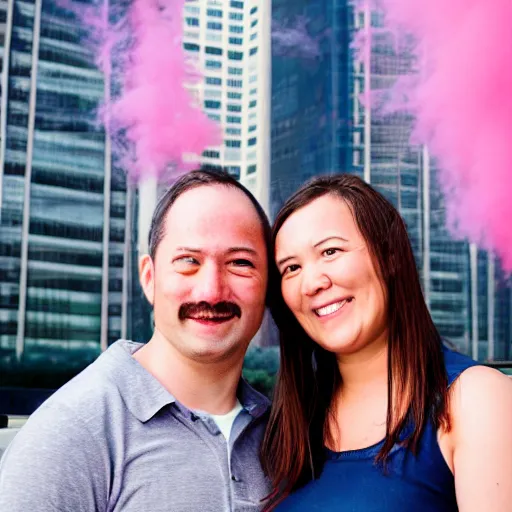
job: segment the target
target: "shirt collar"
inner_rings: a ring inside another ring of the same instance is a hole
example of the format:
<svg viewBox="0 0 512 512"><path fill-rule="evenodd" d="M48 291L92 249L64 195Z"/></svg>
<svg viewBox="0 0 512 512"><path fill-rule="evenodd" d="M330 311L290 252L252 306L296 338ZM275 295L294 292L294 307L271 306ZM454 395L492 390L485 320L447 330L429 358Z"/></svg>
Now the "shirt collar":
<svg viewBox="0 0 512 512"><path fill-rule="evenodd" d="M250 386L242 377L237 390L237 396L244 409L254 418L259 418L270 408L270 400Z"/></svg>
<svg viewBox="0 0 512 512"><path fill-rule="evenodd" d="M108 360L111 366L110 373L118 388L129 411L142 422L146 422L164 407L175 402L174 396L165 389L160 382L131 356L145 344L124 340L119 340L110 346L105 353L100 356Z"/></svg>
<svg viewBox="0 0 512 512"><path fill-rule="evenodd" d="M174 396L165 389L159 381L135 360L132 355L145 344L124 340L119 340L111 345L100 357L110 366L108 371L118 388L127 407L134 416L142 422L146 422L164 407L177 402ZM270 400L255 390L242 378L237 389L237 396L244 409L255 419L261 417L270 407Z"/></svg>

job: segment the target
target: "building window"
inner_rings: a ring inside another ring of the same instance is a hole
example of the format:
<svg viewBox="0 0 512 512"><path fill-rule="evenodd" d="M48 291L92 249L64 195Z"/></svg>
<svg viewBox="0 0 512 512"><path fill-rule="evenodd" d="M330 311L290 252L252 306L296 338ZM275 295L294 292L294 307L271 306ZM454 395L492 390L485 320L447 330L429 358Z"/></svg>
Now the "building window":
<svg viewBox="0 0 512 512"><path fill-rule="evenodd" d="M220 122L221 120L221 119L220 115L211 113L209 113L207 114L210 119L216 122Z"/></svg>
<svg viewBox="0 0 512 512"><path fill-rule="evenodd" d="M230 87L241 88L242 86L242 80L227 79L227 85Z"/></svg>
<svg viewBox="0 0 512 512"><path fill-rule="evenodd" d="M253 33L252 35L251 33L250 40L251 41L252 41L256 39L257 37L257 33Z"/></svg>
<svg viewBox="0 0 512 512"><path fill-rule="evenodd" d="M239 136L241 135L241 130L240 128L236 128L228 127L226 130L226 134L230 135Z"/></svg>
<svg viewBox="0 0 512 512"><path fill-rule="evenodd" d="M230 99L242 99L242 93L236 92L234 92L228 91L227 96Z"/></svg>
<svg viewBox="0 0 512 512"><path fill-rule="evenodd" d="M243 9L243 5L244 5L242 1L231 0L230 3L230 5L232 8Z"/></svg>
<svg viewBox="0 0 512 512"><path fill-rule="evenodd" d="M198 52L200 48L201 47L197 44L193 43L185 42L183 46L186 51Z"/></svg>
<svg viewBox="0 0 512 512"><path fill-rule="evenodd" d="M222 169L224 168L220 165L218 165L211 163L203 163L201 167L205 170L220 171L224 170Z"/></svg>
<svg viewBox="0 0 512 512"><path fill-rule="evenodd" d="M252 164L254 165L249 165L247 168L247 174L252 174L256 172L257 168L256 164Z"/></svg>
<svg viewBox="0 0 512 512"><path fill-rule="evenodd" d="M234 105L230 104L227 106L227 110L230 112L241 112L242 109L240 105Z"/></svg>
<svg viewBox="0 0 512 512"><path fill-rule="evenodd" d="M229 37L229 43L235 45L242 45L243 43L243 39L241 38L233 37Z"/></svg>
<svg viewBox="0 0 512 512"><path fill-rule="evenodd" d="M220 109L221 103L220 101L209 100L205 100L204 102L204 106L205 108L214 109Z"/></svg>
<svg viewBox="0 0 512 512"><path fill-rule="evenodd" d="M205 157L212 158L220 158L220 153L217 151L208 150L203 152L203 156Z"/></svg>
<svg viewBox="0 0 512 512"><path fill-rule="evenodd" d="M197 18L190 17L186 17L185 20L188 26L193 26L198 27L199 25L199 19Z"/></svg>
<svg viewBox="0 0 512 512"><path fill-rule="evenodd" d="M252 8L251 7L250 13L251 15L256 13L258 11L258 7L256 6Z"/></svg>
<svg viewBox="0 0 512 512"><path fill-rule="evenodd" d="M251 102L250 100L249 107L250 108L252 108L256 106L257 104L257 100L252 100Z"/></svg>
<svg viewBox="0 0 512 512"><path fill-rule="evenodd" d="M207 11L207 15L211 17L215 17L222 18L223 13L222 10L208 8Z"/></svg>
<svg viewBox="0 0 512 512"><path fill-rule="evenodd" d="M205 89L204 94L205 98L221 98L222 96L222 90L220 89L207 89L209 88Z"/></svg>
<svg viewBox="0 0 512 512"><path fill-rule="evenodd" d="M254 146L256 144L257 140L257 138L255 137L248 140L248 146Z"/></svg>
<svg viewBox="0 0 512 512"><path fill-rule="evenodd" d="M222 23L216 22L207 22L207 28L211 30L222 30Z"/></svg>
<svg viewBox="0 0 512 512"><path fill-rule="evenodd" d="M205 39L208 41L214 42L218 42L222 41L222 33L218 31L212 31L210 30L206 32Z"/></svg>
<svg viewBox="0 0 512 512"><path fill-rule="evenodd" d="M222 80L221 78L213 77L206 77L205 82L209 85L220 85L222 84Z"/></svg>
<svg viewBox="0 0 512 512"><path fill-rule="evenodd" d="M243 58L243 52L229 51L228 52L228 58L232 60L242 60Z"/></svg>
<svg viewBox="0 0 512 512"><path fill-rule="evenodd" d="M227 116L226 118L226 122L231 123L237 124L241 124L241 117L235 116Z"/></svg>
<svg viewBox="0 0 512 512"><path fill-rule="evenodd" d="M185 11L191 14L199 14L200 9L199 8L198 6L187 5L186 3L185 7Z"/></svg>
<svg viewBox="0 0 512 512"><path fill-rule="evenodd" d="M243 69L241 68L228 67L228 74L233 75L242 75L243 73Z"/></svg>
<svg viewBox="0 0 512 512"><path fill-rule="evenodd" d="M229 162L235 162L240 160L241 158L240 149L226 149L224 153L224 161Z"/></svg>
<svg viewBox="0 0 512 512"><path fill-rule="evenodd" d="M255 47L249 50L251 51L249 52L250 56L255 55L257 53L258 49L259 48Z"/></svg>
<svg viewBox="0 0 512 512"><path fill-rule="evenodd" d="M251 125L248 130L250 132L248 133L255 131L257 127L256 125Z"/></svg>
<svg viewBox="0 0 512 512"><path fill-rule="evenodd" d="M236 26L230 25L229 27L229 31L230 33L234 33L238 34L243 33L243 27L241 26Z"/></svg>
<svg viewBox="0 0 512 512"><path fill-rule="evenodd" d="M237 179L241 178L240 177L241 168L238 166L228 166L227 169L228 173Z"/></svg>
<svg viewBox="0 0 512 512"><path fill-rule="evenodd" d="M205 47L205 52L206 54L217 55L221 55L223 54L223 50L220 48L208 46Z"/></svg>
<svg viewBox="0 0 512 512"><path fill-rule="evenodd" d="M243 19L243 13L235 13L231 12L229 15L229 18L232 20L242 21Z"/></svg>
<svg viewBox="0 0 512 512"><path fill-rule="evenodd" d="M251 24L251 28L256 26L258 24L258 20L256 19L252 21Z"/></svg>
<svg viewBox="0 0 512 512"><path fill-rule="evenodd" d="M220 61L206 60L205 65L206 69L220 69L222 68L222 64Z"/></svg>
<svg viewBox="0 0 512 512"><path fill-rule="evenodd" d="M257 80L258 76L256 75L251 75L249 78L249 83L253 83L258 81Z"/></svg>
<svg viewBox="0 0 512 512"><path fill-rule="evenodd" d="M239 140L226 140L225 143L226 147L233 148L240 148L241 146L241 141Z"/></svg>
<svg viewBox="0 0 512 512"><path fill-rule="evenodd" d="M257 88L254 88L250 90L250 95L257 94Z"/></svg>
<svg viewBox="0 0 512 512"><path fill-rule="evenodd" d="M185 30L183 33L185 39L191 39L189 40L195 39L199 39L199 32L189 31L191 30Z"/></svg>

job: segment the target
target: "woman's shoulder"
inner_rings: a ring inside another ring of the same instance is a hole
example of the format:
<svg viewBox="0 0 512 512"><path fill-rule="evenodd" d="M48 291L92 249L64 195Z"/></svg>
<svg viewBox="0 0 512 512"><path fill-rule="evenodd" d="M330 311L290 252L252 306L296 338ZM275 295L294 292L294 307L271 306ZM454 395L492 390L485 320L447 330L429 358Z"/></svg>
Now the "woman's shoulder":
<svg viewBox="0 0 512 512"><path fill-rule="evenodd" d="M454 387L457 389L461 399L466 398L470 398L478 405L482 405L486 401L496 401L504 394L505 397L512 393L512 379L495 369L482 365L474 365L461 373L454 383Z"/></svg>
<svg viewBox="0 0 512 512"><path fill-rule="evenodd" d="M462 427L467 433L471 425L477 425L481 428L484 423L479 418L486 417L487 428L492 429L492 425L503 421L512 423L512 379L499 371L481 364L467 356L447 347L443 347L444 356L450 390L449 410L455 427Z"/></svg>
<svg viewBox="0 0 512 512"><path fill-rule="evenodd" d="M493 425L507 423L512 430L512 379L495 369L481 365L473 365L460 373L453 383L450 395L450 412L457 431L457 425L468 432L474 427L476 434L482 427L485 431L485 424L491 431Z"/></svg>

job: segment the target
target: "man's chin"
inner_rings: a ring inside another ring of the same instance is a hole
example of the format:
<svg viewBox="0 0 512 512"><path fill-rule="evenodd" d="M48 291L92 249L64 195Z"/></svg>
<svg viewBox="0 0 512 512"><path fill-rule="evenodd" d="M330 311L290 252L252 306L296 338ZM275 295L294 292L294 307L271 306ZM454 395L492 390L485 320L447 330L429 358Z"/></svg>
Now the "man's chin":
<svg viewBox="0 0 512 512"><path fill-rule="evenodd" d="M191 348L190 355L193 360L204 363L215 363L225 361L238 355L239 353L242 358L245 352L240 344L232 343L227 343L226 340L202 340L198 339Z"/></svg>

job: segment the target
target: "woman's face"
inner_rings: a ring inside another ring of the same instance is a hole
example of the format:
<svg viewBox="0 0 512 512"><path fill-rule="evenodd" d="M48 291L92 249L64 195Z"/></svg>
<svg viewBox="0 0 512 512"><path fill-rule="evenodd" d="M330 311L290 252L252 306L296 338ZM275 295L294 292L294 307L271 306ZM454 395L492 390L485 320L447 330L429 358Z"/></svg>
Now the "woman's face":
<svg viewBox="0 0 512 512"><path fill-rule="evenodd" d="M328 194L317 199L290 215L277 234L275 252L276 261L282 277L281 288L286 303L309 336L323 348L340 356L352 354L387 341L387 301L385 287L375 268L369 249L355 222L351 210L345 201L334 195Z"/></svg>

